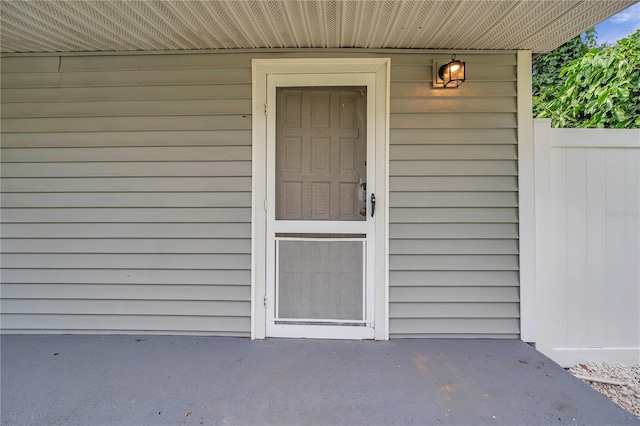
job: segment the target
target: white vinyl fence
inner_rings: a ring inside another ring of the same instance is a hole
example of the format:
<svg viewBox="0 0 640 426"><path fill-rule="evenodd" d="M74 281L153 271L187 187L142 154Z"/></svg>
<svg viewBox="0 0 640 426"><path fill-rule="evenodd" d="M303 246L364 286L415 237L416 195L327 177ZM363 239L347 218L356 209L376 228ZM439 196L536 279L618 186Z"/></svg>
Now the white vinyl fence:
<svg viewBox="0 0 640 426"><path fill-rule="evenodd" d="M582 129L552 129L548 119L536 119L534 124L535 244L536 321L536 348L564 367L581 362L640 363L640 130Z"/></svg>

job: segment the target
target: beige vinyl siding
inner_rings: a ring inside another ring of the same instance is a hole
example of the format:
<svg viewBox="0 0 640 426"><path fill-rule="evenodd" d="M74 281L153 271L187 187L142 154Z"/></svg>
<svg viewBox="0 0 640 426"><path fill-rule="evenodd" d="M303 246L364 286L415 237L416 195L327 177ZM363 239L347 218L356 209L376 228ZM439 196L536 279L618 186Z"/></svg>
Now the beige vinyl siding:
<svg viewBox="0 0 640 426"><path fill-rule="evenodd" d="M151 333L250 336L251 165L251 91L249 62L242 68L190 69L188 56L141 56L124 58L137 61L136 71L118 70L119 57L4 58L2 65L2 192L2 328L8 333ZM160 71L144 64L159 61L169 69ZM79 62L90 66L73 70L68 64Z"/></svg>
<svg viewBox="0 0 640 426"><path fill-rule="evenodd" d="M418 66L392 67L391 82L390 181L390 337L460 337L519 338L519 315L516 90L516 54L506 54L465 57L468 80L457 90L432 89L430 71ZM439 55L426 55L431 59Z"/></svg>
<svg viewBox="0 0 640 426"><path fill-rule="evenodd" d="M431 60L450 57L450 53L297 50L277 53L256 51L205 54L6 57L2 59L2 252L2 326L4 332L142 333L193 334L248 336L250 332L251 142L251 59L270 57L391 57L390 178L390 337L519 337L519 320L516 125L516 54L512 52L456 52L468 65L467 82L458 90L433 89Z"/></svg>

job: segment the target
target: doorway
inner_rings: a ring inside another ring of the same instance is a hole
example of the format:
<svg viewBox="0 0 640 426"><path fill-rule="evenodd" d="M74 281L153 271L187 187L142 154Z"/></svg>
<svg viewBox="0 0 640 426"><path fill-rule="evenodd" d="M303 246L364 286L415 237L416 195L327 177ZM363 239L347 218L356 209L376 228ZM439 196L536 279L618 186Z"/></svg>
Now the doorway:
<svg viewBox="0 0 640 426"><path fill-rule="evenodd" d="M253 337L305 337L316 338L385 339L388 335L386 244L386 141L387 117L386 86L387 62L378 62L377 71L344 73L339 63L332 72L292 72L296 67L287 67L289 72L278 72L257 59L254 63L254 85L257 70L260 77L254 89L254 106L264 98L264 119L254 119L254 289ZM264 210L256 208L263 200Z"/></svg>

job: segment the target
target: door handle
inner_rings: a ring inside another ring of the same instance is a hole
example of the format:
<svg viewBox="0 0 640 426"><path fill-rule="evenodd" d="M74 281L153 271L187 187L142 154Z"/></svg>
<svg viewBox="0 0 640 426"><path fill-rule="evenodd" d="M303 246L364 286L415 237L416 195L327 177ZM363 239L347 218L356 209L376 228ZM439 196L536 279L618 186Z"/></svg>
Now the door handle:
<svg viewBox="0 0 640 426"><path fill-rule="evenodd" d="M375 205L376 201L375 194L372 193L371 196L371 217L373 217L375 212Z"/></svg>

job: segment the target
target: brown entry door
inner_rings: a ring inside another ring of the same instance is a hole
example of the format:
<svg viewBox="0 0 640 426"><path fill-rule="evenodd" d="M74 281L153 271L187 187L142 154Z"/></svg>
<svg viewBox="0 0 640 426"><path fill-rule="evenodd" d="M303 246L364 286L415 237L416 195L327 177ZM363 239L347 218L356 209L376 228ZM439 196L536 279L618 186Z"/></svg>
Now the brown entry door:
<svg viewBox="0 0 640 426"><path fill-rule="evenodd" d="M277 105L276 176L277 220L307 220L366 221L364 193L366 182L366 118L365 89L360 87L306 87L302 88L278 88Z"/></svg>

